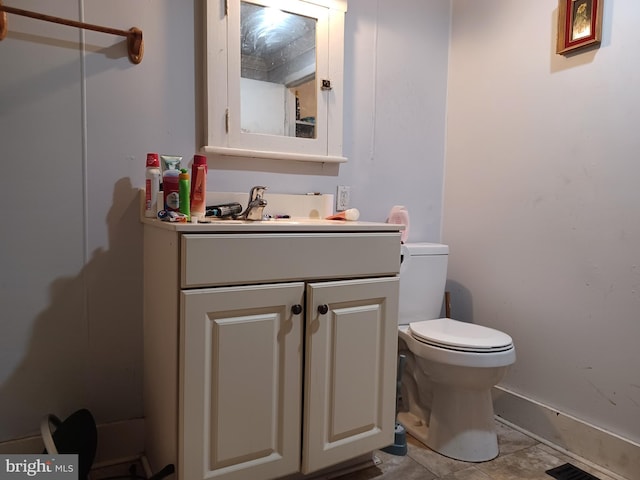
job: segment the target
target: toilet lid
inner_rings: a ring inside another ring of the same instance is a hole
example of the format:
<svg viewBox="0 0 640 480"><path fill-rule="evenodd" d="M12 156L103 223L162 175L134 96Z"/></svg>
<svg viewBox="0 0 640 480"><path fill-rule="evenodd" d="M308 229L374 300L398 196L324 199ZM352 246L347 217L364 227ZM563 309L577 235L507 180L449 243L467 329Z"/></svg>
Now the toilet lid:
<svg viewBox="0 0 640 480"><path fill-rule="evenodd" d="M409 323L409 328L413 337L422 342L445 348L476 352L490 352L503 351L512 348L512 337L500 331L487 327L446 318L430 320Z"/></svg>

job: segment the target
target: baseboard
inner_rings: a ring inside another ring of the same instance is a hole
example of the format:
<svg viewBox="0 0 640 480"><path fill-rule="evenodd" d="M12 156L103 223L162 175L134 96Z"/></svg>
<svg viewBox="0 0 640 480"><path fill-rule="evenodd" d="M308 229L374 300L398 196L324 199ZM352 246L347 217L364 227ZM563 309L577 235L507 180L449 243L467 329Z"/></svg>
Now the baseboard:
<svg viewBox="0 0 640 480"><path fill-rule="evenodd" d="M498 419L563 452L570 456L577 457L596 467L600 466L624 479L640 479L640 445L634 442L590 424L502 387L498 386L493 389L494 410Z"/></svg>
<svg viewBox="0 0 640 480"><path fill-rule="evenodd" d="M98 446L94 463L94 467L124 462L130 459L138 458L144 450L144 420L140 418L102 424L97 426ZM44 446L40 435L3 442L0 445L0 454L38 454L43 452Z"/></svg>
<svg viewBox="0 0 640 480"><path fill-rule="evenodd" d="M626 479L640 479L640 445L547 406L502 387L493 388L494 411L498 419L523 432L567 454L601 467ZM94 466L99 466L124 462L130 459L139 458L144 451L144 420L139 418L98 425L98 448ZM41 453L44 448L40 435L0 443L0 454L16 454Z"/></svg>

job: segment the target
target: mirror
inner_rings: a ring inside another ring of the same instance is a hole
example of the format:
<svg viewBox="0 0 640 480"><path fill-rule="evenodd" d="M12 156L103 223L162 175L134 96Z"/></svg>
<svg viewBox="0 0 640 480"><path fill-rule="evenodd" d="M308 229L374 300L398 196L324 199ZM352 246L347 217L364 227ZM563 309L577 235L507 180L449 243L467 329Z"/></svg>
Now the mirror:
<svg viewBox="0 0 640 480"><path fill-rule="evenodd" d="M317 98L316 75L316 19L270 7L241 1L240 53L241 57L240 102L240 126L241 132L316 139Z"/></svg>
<svg viewBox="0 0 640 480"><path fill-rule="evenodd" d="M200 150L211 158L228 159L232 158L335 163L347 162L343 152L343 95L344 29L348 0L205 0L206 12L205 84L204 97L206 110L204 120L205 143Z"/></svg>

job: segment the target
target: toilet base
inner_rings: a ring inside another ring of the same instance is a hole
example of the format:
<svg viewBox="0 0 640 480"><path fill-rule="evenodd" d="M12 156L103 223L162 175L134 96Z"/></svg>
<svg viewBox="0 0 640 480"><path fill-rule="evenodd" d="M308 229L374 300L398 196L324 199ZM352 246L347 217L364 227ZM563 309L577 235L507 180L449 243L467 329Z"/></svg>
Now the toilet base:
<svg viewBox="0 0 640 480"><path fill-rule="evenodd" d="M445 456L462 461L475 462L481 462L491 460L498 456L499 451L496 433L492 400L490 390L479 390L452 388L441 384L435 386L433 394L433 402L428 426L413 415L407 412L400 413L398 418L410 434L433 450Z"/></svg>
<svg viewBox="0 0 640 480"><path fill-rule="evenodd" d="M398 422L404 426L406 431L413 437L425 445L427 445L428 431L428 426L420 419L411 413L409 412L399 412L397 416Z"/></svg>

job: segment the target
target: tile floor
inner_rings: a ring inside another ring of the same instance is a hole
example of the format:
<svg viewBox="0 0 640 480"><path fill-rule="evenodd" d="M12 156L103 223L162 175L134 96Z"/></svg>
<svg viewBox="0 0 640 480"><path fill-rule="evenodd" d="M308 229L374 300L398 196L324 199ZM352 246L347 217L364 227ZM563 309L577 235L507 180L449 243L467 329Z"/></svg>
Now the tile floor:
<svg viewBox="0 0 640 480"><path fill-rule="evenodd" d="M568 463L594 475L601 480L613 480L620 477L610 476L563 454L536 440L499 422L496 422L500 449L500 455L494 460L481 463L469 463L446 458L432 451L416 440L408 436L408 452L406 456L395 456L379 451L374 454L382 463L361 471L341 476L339 480L385 480L389 479L406 480L554 480L545 471L551 468Z"/></svg>

